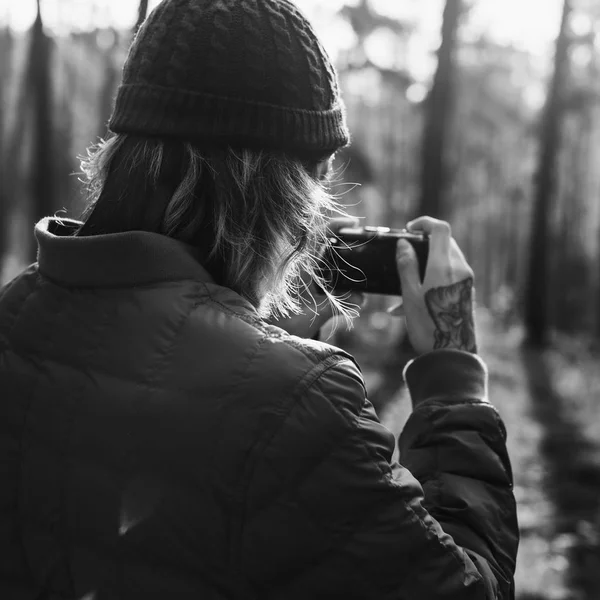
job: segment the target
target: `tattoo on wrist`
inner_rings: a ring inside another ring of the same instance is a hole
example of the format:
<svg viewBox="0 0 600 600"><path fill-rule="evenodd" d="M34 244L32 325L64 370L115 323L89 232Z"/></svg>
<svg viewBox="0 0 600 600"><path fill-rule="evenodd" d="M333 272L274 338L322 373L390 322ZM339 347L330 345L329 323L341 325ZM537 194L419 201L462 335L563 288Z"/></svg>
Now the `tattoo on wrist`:
<svg viewBox="0 0 600 600"><path fill-rule="evenodd" d="M435 325L434 338L434 349L453 348L475 353L477 352L473 308L473 278L471 277L451 285L431 289L425 293L425 302L430 315Z"/></svg>

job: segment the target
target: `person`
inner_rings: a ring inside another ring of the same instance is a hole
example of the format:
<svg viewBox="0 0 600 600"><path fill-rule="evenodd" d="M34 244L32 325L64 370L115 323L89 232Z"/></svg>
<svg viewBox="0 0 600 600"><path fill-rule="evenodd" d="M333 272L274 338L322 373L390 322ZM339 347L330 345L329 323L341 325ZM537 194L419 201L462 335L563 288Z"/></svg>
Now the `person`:
<svg viewBox="0 0 600 600"><path fill-rule="evenodd" d="M424 282L420 282L412 248L399 245L398 260L408 332L418 356L404 371L414 409L399 439L400 463L393 461L394 436L379 423L355 359L341 349L309 338L334 313L352 319L353 299L330 294L311 302L311 281L320 282L314 259L341 211L326 182L332 155L350 142L336 72L306 18L290 0L165 0L149 15L130 48L109 126L112 136L91 151L84 164L91 200L81 219L47 217L35 225L39 259L0 291L0 457L0 598L157 600L162 599L512 599L518 536L512 478L503 422L487 397L485 364L479 359L473 313L473 274L445 222L422 216L408 228L430 234L430 254Z"/></svg>

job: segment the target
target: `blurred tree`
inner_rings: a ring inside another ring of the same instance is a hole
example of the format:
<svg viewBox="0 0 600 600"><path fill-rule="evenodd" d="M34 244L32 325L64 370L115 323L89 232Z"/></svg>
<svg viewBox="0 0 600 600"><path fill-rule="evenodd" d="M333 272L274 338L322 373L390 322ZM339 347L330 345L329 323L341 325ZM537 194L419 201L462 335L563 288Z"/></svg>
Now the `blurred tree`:
<svg viewBox="0 0 600 600"><path fill-rule="evenodd" d="M21 183L24 179L22 164L25 148L26 134L28 129L31 100L29 93L28 79L15 80L13 71L12 85L18 86L17 99L13 113L8 115L6 131L6 137L4 163L4 170L7 176L4 181L7 186L5 197L4 212L6 216L6 228L3 235L0 239L2 246L1 254L5 259L10 252L11 232L11 225L18 194L22 203L29 205L29 197L22 189Z"/></svg>
<svg viewBox="0 0 600 600"><path fill-rule="evenodd" d="M5 127L4 126L6 117L5 112L5 107L7 104L7 86L0 87L0 277L2 271L4 252L6 248L4 241L8 236L8 211L9 207L8 198L9 183L8 182L9 172L7 167L5 141L4 136ZM13 40L11 29L7 27L0 30L0 81L7 82L9 77L11 61Z"/></svg>
<svg viewBox="0 0 600 600"><path fill-rule="evenodd" d="M345 4L341 9L340 14L351 26L357 37L357 42L354 48L350 53L350 60L348 61L354 68L365 65L368 61L366 57L364 49L367 39L375 32L379 30L386 30L402 37L407 32L408 26L405 22L385 16L374 10L369 0L358 0L358 2L351 4ZM344 67L348 68L349 64Z"/></svg>
<svg viewBox="0 0 600 600"><path fill-rule="evenodd" d="M532 80L527 76L531 67L531 56L523 50L501 44L486 34L475 39L461 40L457 61L455 104L447 146L453 150L448 153L448 175L444 200L445 216L451 217L454 234L477 274L478 302L490 308L498 300L510 296L521 281L523 212L527 210L524 182L528 179L532 165L530 156L535 143L531 123L534 112L523 101L525 86Z"/></svg>
<svg viewBox="0 0 600 600"><path fill-rule="evenodd" d="M53 124L51 73L50 73L53 44L50 38L45 34L43 24L41 12L41 0L37 0L37 13L31 33L31 42L26 76L29 92L33 100L32 128L33 136L32 161L32 217L36 222L41 218L52 214L56 208L55 187L55 171L53 145L54 122ZM32 255L36 254L32 249Z"/></svg>
<svg viewBox="0 0 600 600"><path fill-rule="evenodd" d="M590 288L590 265L584 251L583 226L586 210L587 179L586 174L589 168L587 160L590 154L592 123L590 113L583 105L579 110L566 115L563 124L563 139L559 172L558 215L557 230L551 238L551 246L555 249L550 255L553 268L549 277L551 325L558 330L570 334L583 332L591 324L586 322L590 315L589 296L594 292Z"/></svg>
<svg viewBox="0 0 600 600"><path fill-rule="evenodd" d="M549 326L548 309L548 277L549 273L548 242L551 203L555 193L558 151L560 147L561 126L565 108L565 96L569 71L569 48L570 44L568 27L569 19L572 9L572 0L564 0L564 4L559 33L556 44L554 68L539 131L539 160L535 176L535 195L530 234L530 246L525 293L525 324L528 343L535 346L542 346L547 342Z"/></svg>
<svg viewBox="0 0 600 600"><path fill-rule="evenodd" d="M55 196L55 166L53 147L53 123L51 76L50 72L53 46L52 40L45 34L41 12L40 0L37 0L37 9L36 18L30 31L24 73L19 84L20 88L17 94L16 110L9 121L11 128L8 137L5 166L10 178L11 188L6 195L6 213L9 217L9 224L16 215L26 215L27 222L34 222L53 213L56 207ZM26 242L20 250L26 255L26 260L31 261L35 259L35 248L28 237ZM7 234L1 241L4 247L3 254L9 251L8 244L11 236Z"/></svg>
<svg viewBox="0 0 600 600"><path fill-rule="evenodd" d="M595 50L595 37L592 7L585 8L585 2L579 1L575 6L570 22L576 25L571 27L570 70L569 84L565 97L566 102L561 149L558 193L557 212L560 220L556 237L554 262L558 266L552 270L550 298L551 302L552 326L571 335L592 330L596 321L598 310L594 304L594 296L597 292L595 278L598 249L595 243L596 231L591 225L597 222L597 208L599 188L594 186L598 156L595 152L598 124L596 116L600 98L598 85L597 54Z"/></svg>
<svg viewBox="0 0 600 600"><path fill-rule="evenodd" d="M442 28L442 40L438 53L438 64L431 89L425 104L425 120L422 140L420 196L418 214L440 217L446 216L443 201L443 195L446 188L447 176L446 153L448 134L454 103L454 89L456 70L456 56L459 24L463 6L462 0L446 0Z"/></svg>

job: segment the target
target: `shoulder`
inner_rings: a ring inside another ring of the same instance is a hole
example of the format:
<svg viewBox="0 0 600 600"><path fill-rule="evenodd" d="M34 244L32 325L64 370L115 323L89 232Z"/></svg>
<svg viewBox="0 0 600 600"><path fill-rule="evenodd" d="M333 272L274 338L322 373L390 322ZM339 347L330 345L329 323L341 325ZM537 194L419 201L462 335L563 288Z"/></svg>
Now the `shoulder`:
<svg viewBox="0 0 600 600"><path fill-rule="evenodd" d="M33 264L16 277L0 288L0 331L4 329L6 321L13 322L18 316L28 298L33 294L38 287L40 280L36 264Z"/></svg>
<svg viewBox="0 0 600 600"><path fill-rule="evenodd" d="M0 287L0 301L4 302L8 300L17 297L21 298L23 295L27 296L35 289L39 282L39 276L36 262L15 277Z"/></svg>
<svg viewBox="0 0 600 600"><path fill-rule="evenodd" d="M181 331L175 364L179 364L187 374L199 366L209 377L228 376L232 385L235 380L247 391L264 394L266 398L283 398L283 394L298 398L321 380L330 378L329 372L351 363L355 376L361 379L359 369L352 356L340 349L326 343L296 337L275 326L267 324L246 301L230 290L216 286L208 286L207 291L194 307L190 314L187 325Z"/></svg>

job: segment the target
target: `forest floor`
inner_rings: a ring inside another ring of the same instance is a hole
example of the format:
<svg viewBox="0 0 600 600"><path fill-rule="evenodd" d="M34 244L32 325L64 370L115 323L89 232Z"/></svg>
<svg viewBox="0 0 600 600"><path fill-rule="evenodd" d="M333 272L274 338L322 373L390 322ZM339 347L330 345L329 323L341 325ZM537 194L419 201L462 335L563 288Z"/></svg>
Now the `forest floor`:
<svg viewBox="0 0 600 600"><path fill-rule="evenodd" d="M480 351L489 368L489 395L504 419L508 432L508 445L513 467L521 537L516 574L517 600L600 600L600 360L580 344L564 340L543 352L522 347L522 329L515 327L507 330L498 326L490 317L479 318ZM370 395L384 424L397 435L402 429L410 412L410 399L401 382L401 367L375 368L372 351L363 357L352 348L364 371Z"/></svg>

